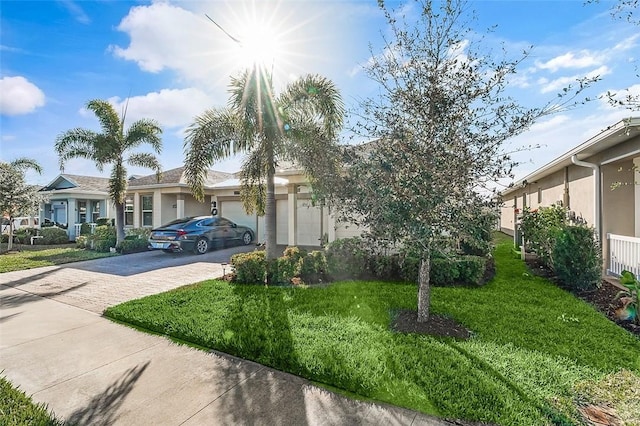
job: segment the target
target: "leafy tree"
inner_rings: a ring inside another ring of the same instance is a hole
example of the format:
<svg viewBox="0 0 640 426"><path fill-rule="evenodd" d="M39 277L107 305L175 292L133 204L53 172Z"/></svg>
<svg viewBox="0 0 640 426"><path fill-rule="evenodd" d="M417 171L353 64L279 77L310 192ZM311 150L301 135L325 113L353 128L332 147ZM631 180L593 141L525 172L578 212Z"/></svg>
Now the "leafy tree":
<svg viewBox="0 0 640 426"><path fill-rule="evenodd" d="M411 247L420 254L418 302L418 322L428 321L430 298L430 260L432 253L452 239L463 237L475 227L473 209L479 210L478 195L497 179L510 175L514 163L503 149L504 141L524 131L540 116L571 107L572 100L590 83L586 80L578 81L577 86L565 88L558 101L539 108L525 108L507 93L508 84L527 52L514 59L488 52L482 39L475 39L463 0L448 0L437 3L424 0L412 2L419 10L409 7L393 10L378 1L390 26L392 38L385 38L385 51L372 57L365 69L369 77L380 85L380 97L365 99L361 105L363 118L354 130L376 141L350 151L347 177L343 185L341 217L367 227L374 234ZM409 19L412 11L418 17L414 20Z"/></svg>
<svg viewBox="0 0 640 426"><path fill-rule="evenodd" d="M203 189L207 170L217 161L238 153L247 153L240 173L242 183L241 194L246 212L265 214L266 251L267 259L276 259L276 220L274 180L276 165L281 161L293 161L305 171L317 193L328 191L327 179L337 175L339 155L335 139L343 124L344 107L338 90L330 80L317 75L308 75L289 84L280 95L276 97L270 75L261 67L257 65L231 80L229 106L221 109L211 109L196 118L188 130L185 142L185 175L196 198L202 200L204 196Z"/></svg>
<svg viewBox="0 0 640 426"><path fill-rule="evenodd" d="M25 215L32 216L37 209L43 198L37 194L37 187L26 183L24 174L26 170L32 169L41 174L42 169L38 162L34 160L26 158L21 158L8 162L0 162L0 212L2 216L9 219L9 227L8 250L12 250L13 238L13 219L18 216Z"/></svg>
<svg viewBox="0 0 640 426"><path fill-rule="evenodd" d="M162 130L155 121L147 119L138 120L131 124L128 129L124 129L125 114L120 118L114 108L109 102L102 100L91 100L86 105L87 109L93 112L99 120L102 132L98 133L91 130L80 128L71 129L59 135L56 140L55 149L59 157L60 169L64 171L64 163L73 158L83 158L95 162L98 170L102 171L107 164L112 166L109 182L109 195L116 208L116 217L117 245L125 239L124 226L124 202L127 189L127 173L126 164L153 169L160 178L161 166L156 156L151 153L130 153L130 151L144 144L149 144L158 155L162 148L162 142L160 137Z"/></svg>

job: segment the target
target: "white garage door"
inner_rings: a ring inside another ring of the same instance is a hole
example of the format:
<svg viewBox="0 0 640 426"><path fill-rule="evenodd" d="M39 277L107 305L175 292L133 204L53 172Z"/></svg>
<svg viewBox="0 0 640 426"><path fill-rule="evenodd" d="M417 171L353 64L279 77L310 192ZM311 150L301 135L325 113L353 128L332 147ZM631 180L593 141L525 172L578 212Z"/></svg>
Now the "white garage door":
<svg viewBox="0 0 640 426"><path fill-rule="evenodd" d="M321 232L321 212L320 207L311 206L311 200L298 200L297 205L297 245L318 246L320 245Z"/></svg>
<svg viewBox="0 0 640 426"><path fill-rule="evenodd" d="M224 217L240 225L246 226L250 228L255 232L256 230L256 215L247 215L243 209L242 202L238 201L222 201L224 202L219 202L220 206L220 216Z"/></svg>

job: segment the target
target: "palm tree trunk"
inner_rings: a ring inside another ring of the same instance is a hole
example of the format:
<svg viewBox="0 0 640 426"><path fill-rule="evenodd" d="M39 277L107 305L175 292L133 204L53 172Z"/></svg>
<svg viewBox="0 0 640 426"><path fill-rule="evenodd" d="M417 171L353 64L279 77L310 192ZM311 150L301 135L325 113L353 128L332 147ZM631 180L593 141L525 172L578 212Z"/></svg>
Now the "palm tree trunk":
<svg viewBox="0 0 640 426"><path fill-rule="evenodd" d="M267 171L266 193L265 214L266 253L266 259L269 260L278 258L276 244L277 244L276 235L276 211L275 188L274 177L275 179L275 171L273 157L273 148L270 143L269 145L267 154L269 159L269 165Z"/></svg>
<svg viewBox="0 0 640 426"><path fill-rule="evenodd" d="M116 246L118 247L125 238L124 225L124 216L125 212L124 207L124 203L120 203L116 202L115 204L116 210L115 227L116 225Z"/></svg>
<svg viewBox="0 0 640 426"><path fill-rule="evenodd" d="M418 309L417 322L427 322L429 318L430 302L430 252L427 250L422 259L420 265L418 283L419 288L418 293Z"/></svg>

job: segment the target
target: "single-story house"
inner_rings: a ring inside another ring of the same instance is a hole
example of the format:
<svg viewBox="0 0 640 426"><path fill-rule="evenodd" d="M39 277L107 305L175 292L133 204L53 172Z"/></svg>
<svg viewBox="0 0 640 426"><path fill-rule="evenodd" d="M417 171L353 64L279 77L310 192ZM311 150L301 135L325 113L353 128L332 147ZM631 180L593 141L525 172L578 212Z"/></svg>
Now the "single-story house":
<svg viewBox="0 0 640 426"><path fill-rule="evenodd" d="M258 243L264 242L264 218L254 214L248 215L244 210L240 196L241 183L236 174L213 171L209 171L204 188L205 200L201 203L194 198L184 176L184 167L163 171L159 182L155 174L129 179L125 205L125 227L137 228L142 227L155 228L174 219L187 216L208 215L215 208L218 214L253 230ZM323 241L327 242L360 234L358 228L351 225L338 223L326 207L313 204L308 182L302 171L289 165L276 171L276 189L277 243L285 245L320 246ZM79 234L81 224L86 222L94 226L98 217L115 217L115 209L108 196L108 179L84 176L61 174L42 190L49 196L49 202L41 208L40 216L67 225L69 237L72 241Z"/></svg>
<svg viewBox="0 0 640 426"><path fill-rule="evenodd" d="M501 193L503 204L501 208L500 227L502 231L514 236L519 213L524 207L535 208L557 204L567 207L571 213L583 218L594 229L602 244L605 267L608 274L619 275L624 268L640 276L640 116L618 122L516 182L513 186Z"/></svg>

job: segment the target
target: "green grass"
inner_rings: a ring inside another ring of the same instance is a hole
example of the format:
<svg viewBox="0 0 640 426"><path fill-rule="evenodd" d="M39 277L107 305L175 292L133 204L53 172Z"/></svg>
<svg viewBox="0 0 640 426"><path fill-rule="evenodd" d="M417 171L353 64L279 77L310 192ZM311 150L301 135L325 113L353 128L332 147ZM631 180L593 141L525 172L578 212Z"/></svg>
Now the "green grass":
<svg viewBox="0 0 640 426"><path fill-rule="evenodd" d="M36 425L40 426L51 425L62 425L63 423L47 410L46 406L40 404L36 404L27 396L23 392L16 388L7 380L0 375L0 425Z"/></svg>
<svg viewBox="0 0 640 426"><path fill-rule="evenodd" d="M35 250L25 250L18 252L16 251L0 254L0 273L61 264L86 260L101 258L116 255L111 253L101 253L89 250L69 247L63 248L55 248Z"/></svg>
<svg viewBox="0 0 640 426"><path fill-rule="evenodd" d="M417 309L416 285L376 282L341 282L325 288L267 288L263 286L236 286L220 281L208 281L109 308L106 315L119 321L248 359L366 397L441 416L511 425L570 424L578 422L573 402L576 385L599 381L609 374L626 369L636 378L640 372L640 340L611 322L586 304L541 278L530 276L522 262L511 257L511 240L499 236L496 252L497 276L483 288L433 288L431 311L451 316L472 330L475 337L465 341L390 332L389 326L393 313L400 309Z"/></svg>

